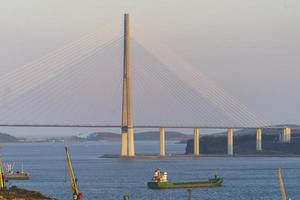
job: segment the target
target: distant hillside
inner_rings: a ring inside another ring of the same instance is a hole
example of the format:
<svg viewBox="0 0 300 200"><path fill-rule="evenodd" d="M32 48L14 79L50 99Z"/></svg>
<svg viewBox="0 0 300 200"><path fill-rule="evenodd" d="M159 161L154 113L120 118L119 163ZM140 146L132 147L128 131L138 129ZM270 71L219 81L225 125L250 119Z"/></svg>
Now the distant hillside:
<svg viewBox="0 0 300 200"><path fill-rule="evenodd" d="M252 129L239 129L241 130L236 130L234 131L234 135L240 135L251 134L255 133L255 131L254 129L250 130ZM263 134L277 134L281 133L282 129L278 129L274 128L272 129L263 129ZM289 127L293 129L293 128L296 129L294 128L300 129L300 127L299 125L289 124L285 124L281 125L277 125L272 127ZM213 135L227 135L227 131L223 131L225 132L221 132L212 134ZM295 134L297 131L297 129L295 133L295 130L293 130Z"/></svg>
<svg viewBox="0 0 300 200"><path fill-rule="evenodd" d="M165 135L165 139L168 140L174 141L187 140L192 138L192 136L191 135L187 135L179 132L171 131L166 131ZM136 133L135 135L135 139L138 140L158 140L160 139L160 135L159 132L147 131L148 132L144 132Z"/></svg>
<svg viewBox="0 0 300 200"><path fill-rule="evenodd" d="M263 129L263 136L262 145L263 151L260 152L256 151L256 137L255 130L242 130L234 132L234 153L242 155L280 155L287 154L300 155L300 130L292 130L292 137L290 144L279 143L279 137L282 130L278 129ZM202 136L200 139L200 148L201 153L206 154L227 154L227 136L224 132L220 134ZM193 153L193 140L188 140L186 148L186 154L190 154Z"/></svg>
<svg viewBox="0 0 300 200"><path fill-rule="evenodd" d="M88 141L98 141L102 140L109 141L118 141L122 138L119 137L122 135L118 134L109 132L97 132L95 133L91 133L87 138ZM158 140L160 139L159 134L159 132L149 131L145 132L135 133L135 140L146 141L153 141ZM166 140L178 141L182 140L186 140L191 139L192 136L186 135L182 133L178 132L166 131Z"/></svg>
<svg viewBox="0 0 300 200"><path fill-rule="evenodd" d="M0 143L5 143L14 142L18 142L18 139L17 138L10 135L6 133L0 133Z"/></svg>
<svg viewBox="0 0 300 200"><path fill-rule="evenodd" d="M94 132L96 133L92 133L87 136L87 140L90 141L103 141L101 140L109 141L113 141L120 140L120 134L118 134L110 132Z"/></svg>

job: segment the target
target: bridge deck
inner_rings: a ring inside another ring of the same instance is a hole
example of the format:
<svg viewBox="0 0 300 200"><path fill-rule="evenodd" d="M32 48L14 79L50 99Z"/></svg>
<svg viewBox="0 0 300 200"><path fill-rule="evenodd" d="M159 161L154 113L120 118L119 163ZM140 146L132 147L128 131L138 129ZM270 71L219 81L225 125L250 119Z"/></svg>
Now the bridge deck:
<svg viewBox="0 0 300 200"><path fill-rule="evenodd" d="M258 127L250 126L246 127L240 126L212 126L208 125L190 126L179 126L173 125L175 126L169 125L137 125L133 127L136 128L150 128L157 129L162 127L164 128L185 129L201 128L204 129L226 129L230 128L237 129L254 129L258 128L269 129L281 129L289 127L287 126L266 126ZM123 126L119 125L87 125L63 124L0 124L0 127L22 127L37 128L41 127L48 128L120 128ZM300 129L300 127L292 127L292 129Z"/></svg>

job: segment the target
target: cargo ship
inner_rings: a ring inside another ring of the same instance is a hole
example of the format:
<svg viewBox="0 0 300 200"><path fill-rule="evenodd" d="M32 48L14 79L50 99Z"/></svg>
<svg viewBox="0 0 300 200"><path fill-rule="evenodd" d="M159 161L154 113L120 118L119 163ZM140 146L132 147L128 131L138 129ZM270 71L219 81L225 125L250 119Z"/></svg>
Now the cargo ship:
<svg viewBox="0 0 300 200"><path fill-rule="evenodd" d="M168 174L165 170L165 172L161 172L160 170L155 170L154 175L151 181L147 183L148 188L153 189L167 189L186 188L190 188L209 187L217 187L222 186L223 182L223 178L219 177L216 174L215 177L207 180L199 181L179 182L172 182L168 180Z"/></svg>
<svg viewBox="0 0 300 200"><path fill-rule="evenodd" d="M24 171L23 169L23 165L22 164L22 169L23 170L14 172L13 167L14 169L14 163L10 163L6 165L6 171L4 177L5 175L5 179L10 180L28 180L30 176L30 174L29 173Z"/></svg>

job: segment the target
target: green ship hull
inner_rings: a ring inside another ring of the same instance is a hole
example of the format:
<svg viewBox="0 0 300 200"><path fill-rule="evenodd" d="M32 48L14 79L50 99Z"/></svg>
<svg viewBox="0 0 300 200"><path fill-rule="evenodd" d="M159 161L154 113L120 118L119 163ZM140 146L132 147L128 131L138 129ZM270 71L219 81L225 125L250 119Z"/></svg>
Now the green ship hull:
<svg viewBox="0 0 300 200"><path fill-rule="evenodd" d="M169 189L184 188L188 188L207 187L217 187L222 186L223 182L223 178L216 178L214 179L210 179L206 181L185 182L158 182L152 181L147 183L148 187L151 189Z"/></svg>

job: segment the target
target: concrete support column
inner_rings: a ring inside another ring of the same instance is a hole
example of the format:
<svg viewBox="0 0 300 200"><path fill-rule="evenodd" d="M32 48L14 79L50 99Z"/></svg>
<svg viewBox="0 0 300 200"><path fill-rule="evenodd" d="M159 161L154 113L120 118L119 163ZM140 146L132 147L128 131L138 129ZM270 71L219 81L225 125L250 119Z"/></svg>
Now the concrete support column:
<svg viewBox="0 0 300 200"><path fill-rule="evenodd" d="M124 17L124 47L123 52L123 84L122 107L122 132L121 151L121 155L124 156L135 157L134 138L133 119L132 96L132 90L131 57L130 34L130 29L129 25L130 23L129 18L129 14L125 14Z"/></svg>
<svg viewBox="0 0 300 200"><path fill-rule="evenodd" d="M159 142L160 140L159 147L159 155L161 156L165 156L166 154L166 135L165 128L160 128L159 131Z"/></svg>
<svg viewBox="0 0 300 200"><path fill-rule="evenodd" d="M291 143L291 128L287 128L287 142L290 143Z"/></svg>
<svg viewBox="0 0 300 200"><path fill-rule="evenodd" d="M160 128L160 156L165 156L165 128Z"/></svg>
<svg viewBox="0 0 300 200"><path fill-rule="evenodd" d="M134 140L134 129L132 128L128 128L128 156L130 157L134 157L135 155Z"/></svg>
<svg viewBox="0 0 300 200"><path fill-rule="evenodd" d="M257 128L256 131L256 149L257 151L261 151L262 149L262 129L261 128Z"/></svg>
<svg viewBox="0 0 300 200"><path fill-rule="evenodd" d="M233 154L233 130L232 128L228 128L228 139L227 154L230 156L234 155Z"/></svg>
<svg viewBox="0 0 300 200"><path fill-rule="evenodd" d="M281 136L281 142L286 143L290 143L291 141L291 128L284 128Z"/></svg>
<svg viewBox="0 0 300 200"><path fill-rule="evenodd" d="M128 140L127 142L128 137L127 132L123 132L123 131L122 129L121 140L121 156L127 156L128 148L128 143L127 145Z"/></svg>
<svg viewBox="0 0 300 200"><path fill-rule="evenodd" d="M194 155L197 156L200 154L200 150L199 139L199 128L194 128Z"/></svg>

